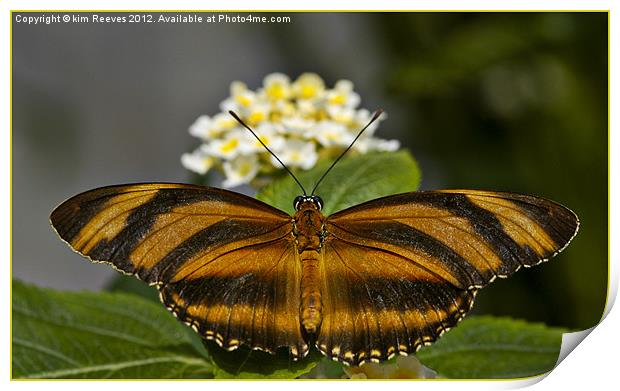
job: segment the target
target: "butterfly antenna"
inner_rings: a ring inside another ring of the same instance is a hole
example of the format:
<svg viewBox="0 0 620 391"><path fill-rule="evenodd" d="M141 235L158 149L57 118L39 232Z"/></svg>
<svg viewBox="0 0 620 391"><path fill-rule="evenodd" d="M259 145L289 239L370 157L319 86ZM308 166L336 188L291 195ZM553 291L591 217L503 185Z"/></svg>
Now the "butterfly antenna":
<svg viewBox="0 0 620 391"><path fill-rule="evenodd" d="M278 157L275 153L270 150L256 134L249 126L244 123L236 113L231 110L228 113L232 116L244 127L252 134L269 153L274 157L291 176L299 186L302 191L304 196L307 194L304 187L296 177L291 171Z"/></svg>
<svg viewBox="0 0 620 391"><path fill-rule="evenodd" d="M382 108L375 111L373 116L369 122L357 135L351 143L334 161L331 165L324 173L317 182L312 190L311 195L313 195L321 182L332 169L344 155L348 152L363 133L372 123L376 121L383 112Z"/></svg>

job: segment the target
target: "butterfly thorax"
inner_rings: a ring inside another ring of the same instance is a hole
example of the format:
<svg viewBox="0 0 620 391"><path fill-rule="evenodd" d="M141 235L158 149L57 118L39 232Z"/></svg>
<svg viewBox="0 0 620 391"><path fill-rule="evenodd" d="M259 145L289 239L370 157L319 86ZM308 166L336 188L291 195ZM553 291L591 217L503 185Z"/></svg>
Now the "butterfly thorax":
<svg viewBox="0 0 620 391"><path fill-rule="evenodd" d="M325 234L325 230L324 226L325 218L318 209L317 205L312 202L303 202L299 206L297 211L294 216L294 227L293 232L300 261L302 266L300 320L306 332L310 334L317 334L322 319L321 314L322 307L321 296L321 269L320 254Z"/></svg>
<svg viewBox="0 0 620 391"><path fill-rule="evenodd" d="M312 250L319 252L322 246L324 235L325 237L324 226L325 218L314 203L310 202L305 202L300 205L298 210L294 216L294 226L293 233L296 240L297 250L300 254L305 251Z"/></svg>

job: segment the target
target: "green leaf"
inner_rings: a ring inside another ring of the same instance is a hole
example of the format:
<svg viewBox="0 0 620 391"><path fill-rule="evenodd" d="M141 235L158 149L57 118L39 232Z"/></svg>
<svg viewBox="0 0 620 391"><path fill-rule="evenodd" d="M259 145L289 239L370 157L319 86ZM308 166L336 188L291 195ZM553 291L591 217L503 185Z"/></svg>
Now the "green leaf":
<svg viewBox="0 0 620 391"><path fill-rule="evenodd" d="M555 366L560 351L562 335L565 329L548 327L543 324L533 323L507 318L496 318L488 316L467 317L455 328L448 332L432 345L423 348L416 354L422 363L438 372L441 376L452 378L519 378L537 375L550 371Z"/></svg>
<svg viewBox="0 0 620 391"><path fill-rule="evenodd" d="M214 369L213 373L215 378L249 378L253 379L268 378L293 379L298 377L311 371L323 357L318 351L311 350L307 357L301 360L293 361L289 355L287 349L280 349L275 355L265 352L257 350L252 350L243 346L231 352L224 350L215 343L211 341L204 341L214 365Z"/></svg>
<svg viewBox="0 0 620 391"><path fill-rule="evenodd" d="M344 364L333 360L327 357L323 356L323 358L319 360L314 368L309 372L299 377L301 378L310 379L340 379L346 376Z"/></svg>
<svg viewBox="0 0 620 391"><path fill-rule="evenodd" d="M161 305L158 291L154 286L150 286L143 281L131 276L119 273L105 288L107 291L119 293L126 293L138 296ZM184 330L190 339L192 344L198 352L207 355L202 343L202 338L192 328L183 325Z"/></svg>
<svg viewBox="0 0 620 391"><path fill-rule="evenodd" d="M416 162L408 151L402 150L397 152L371 153L344 158L325 178L316 192L324 201L323 213L327 215L362 202L383 196L418 190L421 174ZM288 176L274 181L259 192L257 198L277 208L294 214L293 199L300 194L300 190L295 182ZM309 192L316 182L330 165L332 161L323 161L310 170L295 174Z"/></svg>
<svg viewBox="0 0 620 391"><path fill-rule="evenodd" d="M212 368L202 348L202 354L195 346L185 326L172 317L161 304L156 304L133 295L83 292L62 292L35 287L13 280L12 329L13 377L18 378L189 378L212 377Z"/></svg>
<svg viewBox="0 0 620 391"><path fill-rule="evenodd" d="M154 286L150 286L143 281L131 276L119 273L116 277L115 276L105 288L106 291L121 293L128 293L136 295L154 302L160 303L158 290Z"/></svg>

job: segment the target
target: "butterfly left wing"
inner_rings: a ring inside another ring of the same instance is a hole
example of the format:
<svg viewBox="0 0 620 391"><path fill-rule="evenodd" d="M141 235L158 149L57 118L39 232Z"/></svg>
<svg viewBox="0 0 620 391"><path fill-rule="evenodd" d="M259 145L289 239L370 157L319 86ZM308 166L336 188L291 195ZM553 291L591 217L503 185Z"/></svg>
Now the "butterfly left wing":
<svg viewBox="0 0 620 391"><path fill-rule="evenodd" d="M104 262L125 273L135 275L151 285L157 285L162 301L176 316L196 329L202 336L216 341L225 348L233 349L242 344L272 352L280 346L290 346L293 357L304 356L308 349L299 329L299 266L294 249L291 216L252 198L220 189L190 185L155 183L105 187L80 194L66 201L52 212L51 221L58 234L76 251L95 262Z"/></svg>
<svg viewBox="0 0 620 391"><path fill-rule="evenodd" d="M566 246L577 231L578 221L574 213L557 203L524 195L463 190L408 193L381 198L352 207L328 217L326 227L328 233L323 246L323 320L316 344L324 354L354 365L367 361L384 360L397 353L411 353L421 346L435 340L446 330L454 326L472 306L476 290L498 277L506 277L524 266L532 266L554 255Z"/></svg>

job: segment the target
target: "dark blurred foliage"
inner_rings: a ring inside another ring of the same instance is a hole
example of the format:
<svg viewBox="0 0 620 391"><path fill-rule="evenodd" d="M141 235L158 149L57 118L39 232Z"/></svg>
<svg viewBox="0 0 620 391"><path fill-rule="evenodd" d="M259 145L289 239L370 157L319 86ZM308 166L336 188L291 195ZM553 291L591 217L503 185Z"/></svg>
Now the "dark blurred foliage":
<svg viewBox="0 0 620 391"><path fill-rule="evenodd" d="M574 328L588 328L600 320L606 298L608 254L608 19L607 13L411 13L407 14L377 14L375 21L389 53L385 87L388 95L402 104L408 114L404 141L420 160L424 178L423 187L476 188L521 192L553 199L573 209L581 218L581 230L571 245L552 262L516 274L507 281L500 281L479 293L475 311L514 316Z"/></svg>

